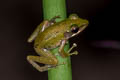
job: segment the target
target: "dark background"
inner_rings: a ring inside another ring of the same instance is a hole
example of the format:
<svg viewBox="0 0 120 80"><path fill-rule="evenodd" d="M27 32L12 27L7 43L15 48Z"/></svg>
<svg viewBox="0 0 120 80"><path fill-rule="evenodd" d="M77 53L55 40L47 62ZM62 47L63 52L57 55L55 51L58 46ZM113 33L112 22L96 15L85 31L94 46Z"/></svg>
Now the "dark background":
<svg viewBox="0 0 120 80"><path fill-rule="evenodd" d="M76 13L82 18L88 19L90 23L88 27L82 33L75 37L71 39L70 40L71 44L74 42L78 44L77 50L79 51L79 55L75 56L72 56L72 62L73 80L120 80L120 44L120 40L119 33L120 35L119 26L119 5L117 1L118 0L67 0L67 11L68 15L72 13ZM47 80L47 72L40 73L29 64L26 60L26 56L30 54L36 55L33 49L33 44L29 44L27 43L27 39L32 32L36 27L43 19L42 8L42 4L41 0L1 0L0 3L0 80ZM108 42L108 43L106 48L104 43Z"/></svg>

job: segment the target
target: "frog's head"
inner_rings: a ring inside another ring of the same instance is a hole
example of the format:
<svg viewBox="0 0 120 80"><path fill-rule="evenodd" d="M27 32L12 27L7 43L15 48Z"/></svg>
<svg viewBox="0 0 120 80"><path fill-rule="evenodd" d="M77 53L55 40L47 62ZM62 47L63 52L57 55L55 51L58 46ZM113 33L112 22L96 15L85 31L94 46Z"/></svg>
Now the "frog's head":
<svg viewBox="0 0 120 80"><path fill-rule="evenodd" d="M71 14L68 19L71 21L69 26L69 30L65 33L66 38L70 38L78 34L82 31L88 26L89 22L87 20L80 18L78 18L80 17L75 14Z"/></svg>

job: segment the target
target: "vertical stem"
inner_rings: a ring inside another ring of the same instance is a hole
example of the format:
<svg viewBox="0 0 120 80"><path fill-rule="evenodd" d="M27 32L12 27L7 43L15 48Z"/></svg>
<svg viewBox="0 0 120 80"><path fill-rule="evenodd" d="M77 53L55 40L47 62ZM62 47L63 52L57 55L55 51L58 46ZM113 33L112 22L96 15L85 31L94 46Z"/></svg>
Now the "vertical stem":
<svg viewBox="0 0 120 80"><path fill-rule="evenodd" d="M43 9L44 19L50 19L55 16L59 16L58 15L62 18L56 20L59 21L60 21L66 18L66 5L65 0L43 0ZM57 58L59 62L59 64L62 64L64 61L65 64L64 65L60 65L55 68L49 70L48 73L48 80L72 80L71 64L70 57L64 58L61 57L61 56L57 56ZM58 54L58 48L52 50L53 54ZM69 47L69 44L67 44L64 49L66 50L64 51L67 51Z"/></svg>

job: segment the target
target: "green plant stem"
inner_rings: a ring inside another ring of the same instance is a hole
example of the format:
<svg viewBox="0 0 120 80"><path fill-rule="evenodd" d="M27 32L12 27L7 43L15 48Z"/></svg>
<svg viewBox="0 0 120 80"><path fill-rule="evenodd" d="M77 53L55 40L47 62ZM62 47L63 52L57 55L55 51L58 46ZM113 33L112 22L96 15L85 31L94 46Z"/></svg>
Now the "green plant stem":
<svg viewBox="0 0 120 80"><path fill-rule="evenodd" d="M61 16L59 17L61 18L57 19L57 22L65 19L66 17L66 5L65 0L43 0L43 11L44 19L48 19L48 20L55 16ZM57 56L57 58L59 62L59 64L61 64L65 63L64 65L60 65L55 68L49 70L48 73L48 80L72 80L71 64L70 57L64 58L60 57L62 56ZM53 54L58 54L58 48L52 50ZM64 49L66 50L64 51L67 51L69 47L69 44L67 44Z"/></svg>

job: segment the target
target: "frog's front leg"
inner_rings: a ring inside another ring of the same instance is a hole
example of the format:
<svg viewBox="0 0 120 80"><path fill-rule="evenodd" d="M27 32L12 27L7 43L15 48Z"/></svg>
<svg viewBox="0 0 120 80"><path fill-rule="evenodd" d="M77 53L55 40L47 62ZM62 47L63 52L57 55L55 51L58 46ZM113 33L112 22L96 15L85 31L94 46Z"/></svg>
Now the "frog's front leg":
<svg viewBox="0 0 120 80"><path fill-rule="evenodd" d="M76 55L79 54L77 53L79 52L75 51L71 53L70 53L74 47L77 47L77 44L75 43L73 43L72 47L66 52L71 54L68 55L74 55L72 54Z"/></svg>
<svg viewBox="0 0 120 80"><path fill-rule="evenodd" d="M46 71L51 68L56 67L58 63L58 61L55 56L50 53L42 53L46 55L42 56L27 56L27 59L29 63L33 65L33 67L34 67L39 71L41 72ZM41 66L36 63L41 63L45 64L45 66Z"/></svg>
<svg viewBox="0 0 120 80"><path fill-rule="evenodd" d="M73 48L77 46L78 45L74 43L72 47L66 52L64 51L64 47L66 43L67 40L62 40L61 43L59 50L60 55L63 57L63 58L74 54L77 55L78 53L79 52L75 51L71 53L70 52Z"/></svg>

